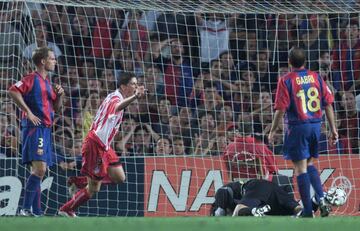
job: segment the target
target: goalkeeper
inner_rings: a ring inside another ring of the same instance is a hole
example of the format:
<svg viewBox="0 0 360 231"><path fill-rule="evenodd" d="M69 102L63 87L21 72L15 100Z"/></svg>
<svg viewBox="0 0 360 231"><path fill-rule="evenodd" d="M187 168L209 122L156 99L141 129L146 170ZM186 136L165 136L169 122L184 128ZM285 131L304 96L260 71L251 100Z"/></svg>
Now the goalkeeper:
<svg viewBox="0 0 360 231"><path fill-rule="evenodd" d="M266 180L252 179L245 183L239 182L232 182L218 189L215 195L215 201L212 206L211 211L211 215L216 216L223 216L231 214L234 216L253 216L276 215L295 215L303 209L295 199L294 200L293 194L287 192L283 188L272 182Z"/></svg>
<svg viewBox="0 0 360 231"><path fill-rule="evenodd" d="M231 182L218 189L215 195L215 201L212 205L211 210L211 216L224 216L232 214L234 216L258 216L256 217L267 215L293 215L300 216L303 208L293 197L293 191L288 190L289 185L280 186L276 183L265 180L253 179L246 182ZM332 188L326 193L324 193L325 204L330 207L334 206L338 207L346 203L346 193L344 190L337 188ZM319 205L315 197L311 198L312 204L312 209L314 213L318 210Z"/></svg>

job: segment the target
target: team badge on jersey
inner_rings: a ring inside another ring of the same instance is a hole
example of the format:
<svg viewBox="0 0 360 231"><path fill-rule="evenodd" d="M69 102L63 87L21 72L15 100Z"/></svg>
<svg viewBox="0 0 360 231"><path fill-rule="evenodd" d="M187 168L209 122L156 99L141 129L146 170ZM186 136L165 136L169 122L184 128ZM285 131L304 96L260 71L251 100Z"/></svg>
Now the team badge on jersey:
<svg viewBox="0 0 360 231"><path fill-rule="evenodd" d="M19 81L15 83L15 86L19 88L23 83L22 81Z"/></svg>

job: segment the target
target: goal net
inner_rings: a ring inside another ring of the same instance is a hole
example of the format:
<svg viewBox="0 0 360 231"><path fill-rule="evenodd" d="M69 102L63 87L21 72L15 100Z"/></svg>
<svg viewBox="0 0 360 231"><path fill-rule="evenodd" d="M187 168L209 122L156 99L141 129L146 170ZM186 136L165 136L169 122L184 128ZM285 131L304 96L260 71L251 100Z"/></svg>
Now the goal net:
<svg viewBox="0 0 360 231"><path fill-rule="evenodd" d="M271 179L280 174L293 178L294 172L291 163L282 159L284 125L277 132L274 145L268 144L267 137L274 113L273 104L278 79L289 71L288 52L294 46L302 47L306 52L306 67L320 73L334 93L336 118L340 137L336 146L328 143L329 126L324 118L319 146L320 158L317 164L325 190L337 186L346 189L348 196L347 204L333 209L336 215L359 215L360 179L357 174L360 169L359 141L360 79L359 1L324 1L280 0L274 1L226 0L164 0L140 1L52 0L0 1L0 215L14 215L22 205L23 188L31 170L21 164L22 151L19 110L7 94L7 88L35 69L30 57L36 47L45 46L52 48L57 59L57 69L49 75L52 83L60 84L65 89L65 98L60 110L56 112L53 130L53 164L42 183L42 207L47 215L54 215L62 204L70 198L68 181L69 177L80 176L81 160L81 145L99 106L106 95L117 89L117 83L125 72L133 72L148 91L147 95L127 107L119 133L111 146L121 158L128 180L120 185L104 184L100 192L78 211L80 216L207 216L217 188L233 180L255 178ZM261 155L229 149L235 143L244 142L250 146L264 150Z"/></svg>

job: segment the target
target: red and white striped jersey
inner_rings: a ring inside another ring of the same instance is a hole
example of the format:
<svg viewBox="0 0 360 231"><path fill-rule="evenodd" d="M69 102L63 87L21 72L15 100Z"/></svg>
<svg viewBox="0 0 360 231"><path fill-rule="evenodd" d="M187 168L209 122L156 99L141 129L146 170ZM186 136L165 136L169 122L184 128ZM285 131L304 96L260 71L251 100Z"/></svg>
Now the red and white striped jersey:
<svg viewBox="0 0 360 231"><path fill-rule="evenodd" d="M116 113L115 110L116 105L124 99L118 89L116 91L108 95L102 103L99 108L97 112L89 132L96 135L97 137L105 147L106 150L109 150L110 144L114 137L117 133L122 120L124 109Z"/></svg>

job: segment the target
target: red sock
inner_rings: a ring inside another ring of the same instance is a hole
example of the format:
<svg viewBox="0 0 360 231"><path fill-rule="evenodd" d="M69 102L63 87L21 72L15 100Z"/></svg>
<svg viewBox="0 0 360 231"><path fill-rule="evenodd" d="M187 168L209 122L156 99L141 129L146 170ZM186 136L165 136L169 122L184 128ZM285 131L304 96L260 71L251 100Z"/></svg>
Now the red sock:
<svg viewBox="0 0 360 231"><path fill-rule="evenodd" d="M90 199L90 196L86 188L79 190L74 196L74 197L61 207L60 210L65 211L73 211L75 210L80 206L86 202Z"/></svg>

